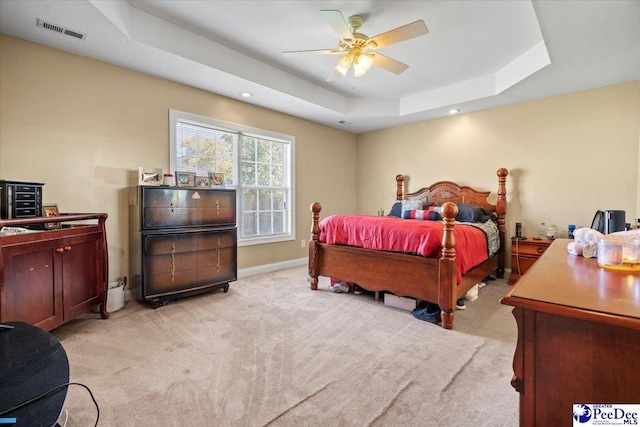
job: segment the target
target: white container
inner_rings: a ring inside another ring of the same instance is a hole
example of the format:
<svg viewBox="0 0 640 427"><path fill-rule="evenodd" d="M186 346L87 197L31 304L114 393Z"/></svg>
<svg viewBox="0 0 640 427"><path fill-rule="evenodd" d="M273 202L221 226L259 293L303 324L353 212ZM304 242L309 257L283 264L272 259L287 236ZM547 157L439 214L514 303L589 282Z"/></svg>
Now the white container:
<svg viewBox="0 0 640 427"><path fill-rule="evenodd" d="M110 313L119 310L124 307L125 300L124 283L118 282L110 282L107 295L107 312Z"/></svg>
<svg viewBox="0 0 640 427"><path fill-rule="evenodd" d="M385 305L397 308L404 310L411 311L417 307L416 300L412 298L404 297L399 297L393 294L385 293L384 296L384 303Z"/></svg>
<svg viewBox="0 0 640 427"><path fill-rule="evenodd" d="M640 272L640 230L633 230L631 231L620 232L609 234L599 239L597 254L598 263L601 267L612 270L636 272Z"/></svg>

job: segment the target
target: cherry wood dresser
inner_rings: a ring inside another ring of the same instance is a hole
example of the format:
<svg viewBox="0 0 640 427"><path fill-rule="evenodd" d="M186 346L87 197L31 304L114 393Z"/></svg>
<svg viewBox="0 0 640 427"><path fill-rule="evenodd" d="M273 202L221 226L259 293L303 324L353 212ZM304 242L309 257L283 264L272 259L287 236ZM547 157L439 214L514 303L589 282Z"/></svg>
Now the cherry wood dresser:
<svg viewBox="0 0 640 427"><path fill-rule="evenodd" d="M599 267L595 258L589 259L568 254L566 249L570 239L556 239L540 258L503 298L501 303L515 307L513 312L518 328L518 337L513 364L514 374L512 385L520 394L520 426L572 426L572 404L609 403L640 403L640 275L605 270Z"/></svg>
<svg viewBox="0 0 640 427"><path fill-rule="evenodd" d="M0 227L32 227L55 221L59 228L47 230L38 230L0 237L0 323L10 321L21 321L49 331L99 306L101 318L109 318L106 310L108 270L108 257L105 225L107 213L91 214L63 214L56 217L0 220Z"/></svg>
<svg viewBox="0 0 640 427"><path fill-rule="evenodd" d="M137 186L130 189L130 272L132 279L132 293L138 300L147 301L155 308L177 298L221 288L227 293L229 282L237 279L236 193L233 189Z"/></svg>

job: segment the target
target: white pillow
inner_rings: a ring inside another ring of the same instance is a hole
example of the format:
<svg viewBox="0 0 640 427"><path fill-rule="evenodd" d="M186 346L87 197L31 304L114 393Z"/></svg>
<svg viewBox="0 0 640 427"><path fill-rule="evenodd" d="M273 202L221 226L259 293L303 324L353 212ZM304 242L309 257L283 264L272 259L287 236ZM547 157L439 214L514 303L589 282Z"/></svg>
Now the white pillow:
<svg viewBox="0 0 640 427"><path fill-rule="evenodd" d="M422 209L422 201L420 200L402 200L402 209L401 218L405 217L404 212L405 214L405 211L417 210Z"/></svg>

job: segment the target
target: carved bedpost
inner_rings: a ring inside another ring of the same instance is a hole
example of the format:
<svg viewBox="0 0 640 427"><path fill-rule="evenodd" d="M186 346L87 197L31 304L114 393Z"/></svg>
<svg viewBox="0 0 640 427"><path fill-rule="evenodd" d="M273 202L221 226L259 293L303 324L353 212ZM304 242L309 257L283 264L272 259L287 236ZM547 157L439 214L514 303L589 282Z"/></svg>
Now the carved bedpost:
<svg viewBox="0 0 640 427"><path fill-rule="evenodd" d="M456 297L454 290L456 289L457 279L456 257L454 227L455 219L458 213L457 205L451 202L445 202L442 206L442 210L441 215L443 219L442 255L439 261L440 276L438 303L441 309L442 325L445 329L453 329L455 301Z"/></svg>
<svg viewBox="0 0 640 427"><path fill-rule="evenodd" d="M498 278L504 278L506 250L505 244L506 234L505 226L506 214L506 178L508 175L508 170L505 168L500 168L497 170L498 180L498 193L496 207L496 213L498 217L498 224L500 244L500 248L498 256L498 266L496 272Z"/></svg>
<svg viewBox="0 0 640 427"><path fill-rule="evenodd" d="M320 230L319 223L319 214L322 208L320 203L314 202L310 207L312 214L312 220L311 235L309 243L309 247L308 270L310 286L312 290L317 290L318 280L318 267L316 264L316 255L318 248L318 242Z"/></svg>
<svg viewBox="0 0 640 427"><path fill-rule="evenodd" d="M404 177L401 173L396 176L396 187L397 185L396 194L396 200L399 201L403 200L404 198L403 185Z"/></svg>

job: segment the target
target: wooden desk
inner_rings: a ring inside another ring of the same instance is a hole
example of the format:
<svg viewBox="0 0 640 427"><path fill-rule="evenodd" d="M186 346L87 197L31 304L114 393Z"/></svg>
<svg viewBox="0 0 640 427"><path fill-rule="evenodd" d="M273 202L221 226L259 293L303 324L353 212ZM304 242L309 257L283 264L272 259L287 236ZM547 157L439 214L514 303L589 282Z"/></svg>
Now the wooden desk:
<svg viewBox="0 0 640 427"><path fill-rule="evenodd" d="M599 267L595 258L590 259L569 255L566 248L570 239L557 239L523 277L502 299L503 304L514 306L513 314L518 325L518 339L513 363L514 375L511 384L520 394L520 426L572 426L572 404L577 403L640 403L640 275L608 271Z"/></svg>

